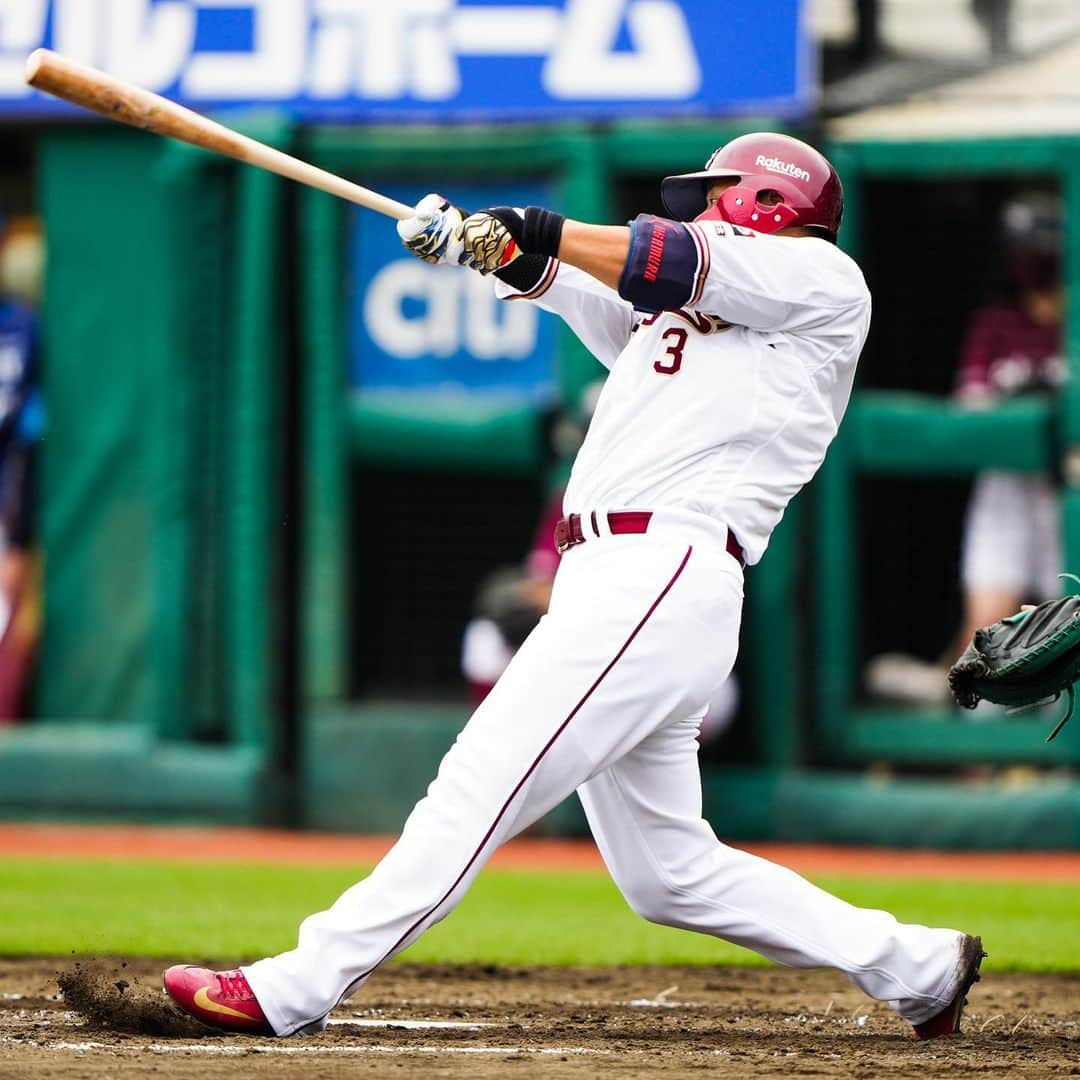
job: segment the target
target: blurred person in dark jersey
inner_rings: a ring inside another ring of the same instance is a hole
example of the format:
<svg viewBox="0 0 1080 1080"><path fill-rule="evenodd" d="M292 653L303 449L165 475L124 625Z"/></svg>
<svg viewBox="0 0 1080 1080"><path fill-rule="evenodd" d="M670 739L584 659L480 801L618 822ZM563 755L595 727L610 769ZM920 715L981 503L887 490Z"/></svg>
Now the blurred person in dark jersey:
<svg viewBox="0 0 1080 1080"><path fill-rule="evenodd" d="M39 226L32 218L5 223L0 240L0 531L3 537L0 558L0 601L4 610L0 640L0 724L26 716L30 678L40 632L40 567L34 528L37 449L45 424L40 382L39 327L37 311L40 301L44 248Z"/></svg>
<svg viewBox="0 0 1080 1080"><path fill-rule="evenodd" d="M474 709L481 703L501 676L518 648L548 609L553 584L560 557L555 541L555 526L563 516L562 505L566 476L562 475L551 487L547 500L542 507L530 547L522 565L497 568L481 582L477 592L473 614L464 631L461 654L461 668L467 684L470 703ZM551 433L552 449L557 461L570 462L580 446L603 385L602 378L584 388L577 408L568 409L557 418Z"/></svg>
<svg viewBox="0 0 1080 1080"><path fill-rule="evenodd" d="M1024 601L1052 599L1062 593L1058 576L1063 571L1060 529L1059 493L1056 481L1047 474L986 470L976 476L966 515L961 561L964 606L963 621L943 660L931 664L902 654L886 654L871 661L866 670L867 688L877 696L920 704L944 704L950 700L944 672L972 638L975 630L1017 611ZM968 408L987 408L1017 395L1052 393L1063 384L1066 371L1062 353L1064 290L1061 277L1062 209L1059 197L1033 190L1014 197L1003 208L1001 228L1007 290L1004 299L980 308L971 317L962 351L956 384L956 401Z"/></svg>

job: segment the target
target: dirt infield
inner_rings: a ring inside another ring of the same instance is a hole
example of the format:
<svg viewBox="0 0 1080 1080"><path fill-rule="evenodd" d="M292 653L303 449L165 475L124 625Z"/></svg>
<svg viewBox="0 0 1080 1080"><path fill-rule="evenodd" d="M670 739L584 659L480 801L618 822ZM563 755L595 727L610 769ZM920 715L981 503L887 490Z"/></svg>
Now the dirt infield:
<svg viewBox="0 0 1080 1080"><path fill-rule="evenodd" d="M378 974L350 1003L334 1012L332 1025L320 1036L287 1040L218 1036L175 1014L159 992L160 965L142 960L99 962L76 973L71 960L0 960L0 1076L16 1078L198 1077L202 1080L275 1077L435 1076L448 1078L617 1077L916 1077L1080 1075L1080 977L987 976L973 990L963 1036L919 1045L888 1008L869 1002L837 973L755 969L624 968L620 969L500 969L395 965ZM66 971L66 1000L58 993L57 976Z"/></svg>

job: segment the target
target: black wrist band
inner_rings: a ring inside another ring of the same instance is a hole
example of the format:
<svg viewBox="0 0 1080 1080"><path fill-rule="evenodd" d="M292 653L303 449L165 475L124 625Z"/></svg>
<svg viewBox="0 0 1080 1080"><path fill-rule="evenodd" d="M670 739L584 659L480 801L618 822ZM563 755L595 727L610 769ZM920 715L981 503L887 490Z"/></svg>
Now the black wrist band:
<svg viewBox="0 0 1080 1080"><path fill-rule="evenodd" d="M548 256L537 254L523 254L503 268L493 271L495 276L521 293L530 292L542 279L550 261Z"/></svg>
<svg viewBox="0 0 1080 1080"><path fill-rule="evenodd" d="M530 206L525 209L520 246L523 252L539 254L557 258L563 227L566 219L564 215L540 207Z"/></svg>

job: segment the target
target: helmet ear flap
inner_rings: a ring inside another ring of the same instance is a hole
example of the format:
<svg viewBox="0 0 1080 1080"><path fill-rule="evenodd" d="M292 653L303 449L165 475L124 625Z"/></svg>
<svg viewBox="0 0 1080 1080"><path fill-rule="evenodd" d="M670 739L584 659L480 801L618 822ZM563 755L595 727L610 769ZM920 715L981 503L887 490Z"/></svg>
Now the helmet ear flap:
<svg viewBox="0 0 1080 1080"><path fill-rule="evenodd" d="M798 219L798 211L782 202L767 207L757 202L758 191L754 188L737 184L722 191L711 216L741 226L765 233L773 233L796 223Z"/></svg>

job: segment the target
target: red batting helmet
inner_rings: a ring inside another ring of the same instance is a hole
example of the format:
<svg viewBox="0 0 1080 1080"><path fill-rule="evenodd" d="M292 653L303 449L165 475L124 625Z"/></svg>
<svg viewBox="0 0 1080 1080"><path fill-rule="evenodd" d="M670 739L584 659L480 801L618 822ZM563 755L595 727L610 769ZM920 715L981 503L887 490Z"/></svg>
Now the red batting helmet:
<svg viewBox="0 0 1080 1080"><path fill-rule="evenodd" d="M725 190L709 216L769 234L795 224L820 229L835 241L843 212L843 189L836 171L821 153L806 143L784 134L763 132L740 136L716 150L702 171L668 177L662 181L662 199L667 210L676 220L693 220L706 212L706 195L710 181L736 177L740 182ZM778 192L782 201L773 205L758 202L760 193L766 190Z"/></svg>

